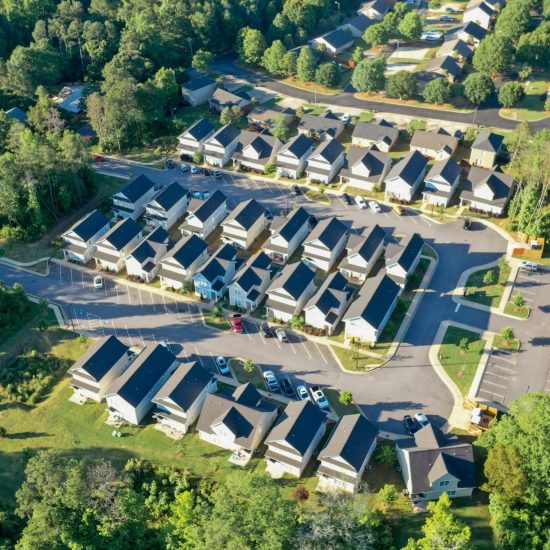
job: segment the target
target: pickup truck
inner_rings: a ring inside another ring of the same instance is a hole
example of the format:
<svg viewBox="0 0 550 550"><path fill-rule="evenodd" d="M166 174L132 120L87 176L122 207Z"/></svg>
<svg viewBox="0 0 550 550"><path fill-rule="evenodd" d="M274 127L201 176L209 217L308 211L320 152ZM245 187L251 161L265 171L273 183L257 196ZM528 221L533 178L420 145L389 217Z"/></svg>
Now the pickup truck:
<svg viewBox="0 0 550 550"><path fill-rule="evenodd" d="M322 390L319 386L311 386L310 390L314 400L318 406L322 409L327 410L330 408L329 403Z"/></svg>

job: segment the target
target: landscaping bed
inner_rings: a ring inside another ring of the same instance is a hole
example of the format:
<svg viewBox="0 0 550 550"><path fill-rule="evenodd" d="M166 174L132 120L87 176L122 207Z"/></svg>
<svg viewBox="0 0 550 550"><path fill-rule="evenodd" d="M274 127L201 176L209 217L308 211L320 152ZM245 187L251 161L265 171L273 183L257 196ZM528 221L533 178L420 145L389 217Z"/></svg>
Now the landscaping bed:
<svg viewBox="0 0 550 550"><path fill-rule="evenodd" d="M497 266L477 271L471 274L466 282L466 293L464 299L481 304L486 306L498 308L507 282L510 274L510 267L507 265L502 268ZM492 270L495 274L495 281L492 285L484 282L485 275Z"/></svg>
<svg viewBox="0 0 550 550"><path fill-rule="evenodd" d="M325 204L331 204L331 201L329 197L324 193L311 189L306 192L306 197L313 201Z"/></svg>
<svg viewBox="0 0 550 550"><path fill-rule="evenodd" d="M342 404L339 400L341 391L333 388L324 388L323 391L326 397L330 404L332 409L338 416L342 416L352 414L356 414L360 412L357 406L353 403L346 405Z"/></svg>
<svg viewBox="0 0 550 550"><path fill-rule="evenodd" d="M500 335L496 335L493 340L493 344L492 344L494 348L500 349L508 351L519 351L520 347L520 341L516 338L508 342Z"/></svg>
<svg viewBox="0 0 550 550"><path fill-rule="evenodd" d="M338 358L344 369L351 372L366 372L382 364L381 360L371 356L363 354L359 351L349 349L338 346L331 346L332 350Z"/></svg>
<svg viewBox="0 0 550 550"><path fill-rule="evenodd" d="M247 372L243 366L243 362L239 359L229 359L229 364L238 382L242 384L249 383L253 384L257 388L261 390L267 391L262 374L257 364L252 372Z"/></svg>
<svg viewBox="0 0 550 550"><path fill-rule="evenodd" d="M224 315L217 316L210 310L202 309L202 313L205 324L213 328L226 331L231 330L231 325Z"/></svg>
<svg viewBox="0 0 550 550"><path fill-rule="evenodd" d="M508 302L504 308L504 313L508 314L521 319L525 319L529 318L531 311L530 307L528 306L516 307L512 302Z"/></svg>

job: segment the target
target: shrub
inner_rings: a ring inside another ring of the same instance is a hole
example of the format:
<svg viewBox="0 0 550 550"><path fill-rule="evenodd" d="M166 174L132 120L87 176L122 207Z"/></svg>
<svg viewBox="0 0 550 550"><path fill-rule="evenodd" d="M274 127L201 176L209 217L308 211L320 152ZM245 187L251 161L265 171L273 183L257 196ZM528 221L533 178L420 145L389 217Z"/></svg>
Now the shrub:
<svg viewBox="0 0 550 550"><path fill-rule="evenodd" d="M202 152L198 151L196 151L193 156L193 162L196 164L201 164L204 162L204 158Z"/></svg>
<svg viewBox="0 0 550 550"><path fill-rule="evenodd" d="M342 391L339 396L339 402L343 405L350 405L353 401L353 396L351 391Z"/></svg>
<svg viewBox="0 0 550 550"><path fill-rule="evenodd" d="M397 459L394 448L390 445L386 444L383 444L378 447L375 456L376 461L382 464L389 466L395 466Z"/></svg>

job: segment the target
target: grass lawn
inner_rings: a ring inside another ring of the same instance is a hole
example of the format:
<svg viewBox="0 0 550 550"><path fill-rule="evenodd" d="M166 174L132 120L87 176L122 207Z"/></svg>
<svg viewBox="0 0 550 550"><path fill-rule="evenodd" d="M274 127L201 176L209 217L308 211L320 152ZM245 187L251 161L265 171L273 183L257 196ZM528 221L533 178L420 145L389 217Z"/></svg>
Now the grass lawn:
<svg viewBox="0 0 550 550"><path fill-rule="evenodd" d="M288 77L280 80L282 83L298 88L307 90L311 92L315 92L326 95L335 95L341 91L341 89L347 85L343 76L340 84L339 84L337 88L330 88L326 86L323 86L314 82L305 82L293 77Z"/></svg>
<svg viewBox="0 0 550 550"><path fill-rule="evenodd" d="M202 313L205 324L213 328L226 331L227 330L231 330L231 323L227 320L225 316L216 317L212 311L206 309L202 309Z"/></svg>
<svg viewBox="0 0 550 550"><path fill-rule="evenodd" d="M467 395L476 372L486 341L481 339L479 333L468 331L457 327L449 326L443 339L439 352L439 360L444 369L460 390L465 397ZM468 338L469 342L469 349L463 353L459 348L459 341L464 338Z"/></svg>
<svg viewBox="0 0 550 550"><path fill-rule="evenodd" d="M339 399L340 395L340 391L336 389L332 388L324 388L323 391L331 406L333 410L338 416L342 416L352 414L356 414L360 411L354 403L347 405L340 403Z"/></svg>
<svg viewBox="0 0 550 550"><path fill-rule="evenodd" d="M517 317L521 319L526 319L530 316L531 310L529 306L522 306L521 308L517 308L512 302L508 302L504 308L504 313Z"/></svg>
<svg viewBox="0 0 550 550"><path fill-rule="evenodd" d="M474 272L469 277L466 283L467 295L463 298L484 305L494 307L499 307L505 285L510 274L510 268L508 265L501 271L498 266ZM488 271L494 271L497 279L495 284L487 285L482 281Z"/></svg>
<svg viewBox="0 0 550 550"><path fill-rule="evenodd" d="M374 191L369 191L364 189L358 188L352 186L348 186L344 189L348 194L361 196L376 200L384 200L385 195L383 190L378 192Z"/></svg>
<svg viewBox="0 0 550 550"><path fill-rule="evenodd" d="M264 380L259 368L256 366L252 372L247 372L243 367L243 362L238 359L231 359L229 362L230 366L238 381L238 382L243 384L247 383L251 383L257 388L263 390L267 390L265 385Z"/></svg>
<svg viewBox="0 0 550 550"><path fill-rule="evenodd" d="M369 111L362 111L358 118L359 123L360 122L370 122L374 117L373 113Z"/></svg>
<svg viewBox="0 0 550 550"><path fill-rule="evenodd" d="M18 319L16 323L0 333L0 358L15 346L21 343L25 343L29 340L28 336L30 331L37 326L38 322L41 318L40 312L40 308L36 303L31 303L28 314Z"/></svg>
<svg viewBox="0 0 550 550"><path fill-rule="evenodd" d="M351 372L366 372L380 365L381 361L374 357L362 354L360 352L356 352L350 349L343 348L339 346L330 346L341 363L343 368Z"/></svg>
<svg viewBox="0 0 550 550"><path fill-rule="evenodd" d="M312 189L311 189L306 192L307 199L308 198L313 201L325 204L330 204L331 202L329 197L328 197L324 194Z"/></svg>
<svg viewBox="0 0 550 550"><path fill-rule="evenodd" d="M493 340L493 347L499 349L511 351L519 351L520 347L520 341L516 338L509 342L504 340L501 335L496 335Z"/></svg>
<svg viewBox="0 0 550 550"><path fill-rule="evenodd" d="M548 117L550 114L544 110L545 99L541 99L550 87L550 81L540 78L529 82L525 86L525 96L514 108L506 109L502 108L500 112L501 116L514 120L531 121L537 121Z"/></svg>
<svg viewBox="0 0 550 550"><path fill-rule="evenodd" d="M315 115L317 116L321 114L325 111L327 107L324 105L316 103L304 103L303 107L306 113L311 115Z"/></svg>

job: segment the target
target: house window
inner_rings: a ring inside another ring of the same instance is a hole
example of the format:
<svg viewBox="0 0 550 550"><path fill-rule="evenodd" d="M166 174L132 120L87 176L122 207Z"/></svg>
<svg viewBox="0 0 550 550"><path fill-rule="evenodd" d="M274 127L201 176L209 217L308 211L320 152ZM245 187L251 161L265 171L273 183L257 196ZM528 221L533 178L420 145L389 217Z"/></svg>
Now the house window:
<svg viewBox="0 0 550 550"><path fill-rule="evenodd" d="M236 296L240 296L242 295L242 291L241 290L236 288L235 290L234 288L234 293Z"/></svg>
<svg viewBox="0 0 550 550"><path fill-rule="evenodd" d="M446 481L441 481L439 482L439 486L447 486L451 483L450 482L449 480L444 480Z"/></svg>
<svg viewBox="0 0 550 550"><path fill-rule="evenodd" d="M448 493L449 497L450 495L451 497L456 495L456 491L454 490L450 491Z"/></svg>

